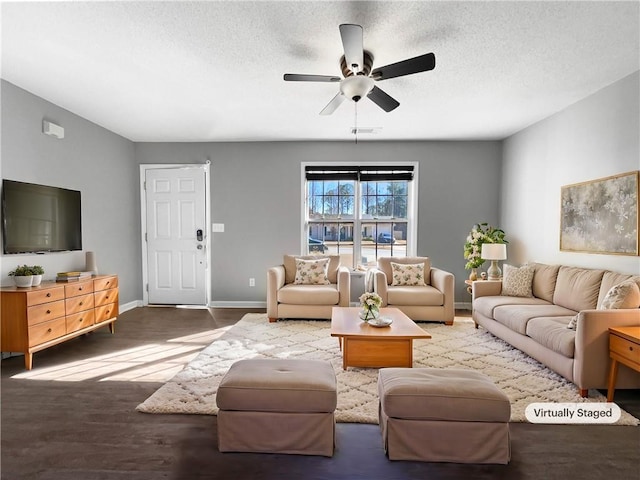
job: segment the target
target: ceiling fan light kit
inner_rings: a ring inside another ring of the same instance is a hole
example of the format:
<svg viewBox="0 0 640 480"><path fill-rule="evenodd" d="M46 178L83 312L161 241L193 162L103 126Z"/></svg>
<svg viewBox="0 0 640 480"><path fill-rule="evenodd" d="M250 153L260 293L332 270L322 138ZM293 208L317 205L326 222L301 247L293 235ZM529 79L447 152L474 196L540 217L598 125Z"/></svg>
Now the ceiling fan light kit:
<svg viewBox="0 0 640 480"><path fill-rule="evenodd" d="M390 112L399 106L399 102L378 87L373 83L393 78L433 70L435 66L435 57L434 53L429 53L381 67L372 70L373 62L373 55L363 49L363 30L360 25L348 24L341 24L339 28L343 45L344 55L340 60L340 66L344 79L335 76L296 74L284 74L284 81L329 82L340 82L339 92L319 114L328 115L334 112L346 97L356 103L366 96L386 112Z"/></svg>

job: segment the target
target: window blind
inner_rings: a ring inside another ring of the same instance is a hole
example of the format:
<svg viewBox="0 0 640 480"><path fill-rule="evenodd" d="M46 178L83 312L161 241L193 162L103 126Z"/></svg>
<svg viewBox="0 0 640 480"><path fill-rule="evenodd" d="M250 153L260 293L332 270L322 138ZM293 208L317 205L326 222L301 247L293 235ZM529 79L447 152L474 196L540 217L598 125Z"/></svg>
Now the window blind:
<svg viewBox="0 0 640 480"><path fill-rule="evenodd" d="M305 166L305 175L307 180L349 180L372 181L388 181L413 180L414 166L385 165L376 166Z"/></svg>

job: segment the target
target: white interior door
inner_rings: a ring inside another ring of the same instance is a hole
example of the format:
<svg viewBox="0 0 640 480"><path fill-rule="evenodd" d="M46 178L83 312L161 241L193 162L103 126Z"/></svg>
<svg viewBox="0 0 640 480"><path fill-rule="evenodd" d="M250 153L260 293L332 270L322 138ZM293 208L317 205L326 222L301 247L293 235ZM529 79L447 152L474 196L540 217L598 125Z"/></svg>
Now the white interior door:
<svg viewBox="0 0 640 480"><path fill-rule="evenodd" d="M146 256L148 291L148 303L156 304L207 305L207 266L206 191L206 170L204 166L146 169L144 178L146 218Z"/></svg>

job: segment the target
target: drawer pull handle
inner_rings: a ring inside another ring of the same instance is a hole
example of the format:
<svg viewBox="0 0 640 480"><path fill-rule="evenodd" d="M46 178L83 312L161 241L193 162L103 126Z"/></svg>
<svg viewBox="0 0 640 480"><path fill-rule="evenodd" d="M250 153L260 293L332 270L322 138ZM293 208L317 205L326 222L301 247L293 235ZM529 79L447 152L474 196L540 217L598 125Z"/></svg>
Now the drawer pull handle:
<svg viewBox="0 0 640 480"><path fill-rule="evenodd" d="M83 318L80 318L79 321L79 323L82 323L83 322Z"/></svg>
<svg viewBox="0 0 640 480"><path fill-rule="evenodd" d="M633 351L633 346L630 346L629 349L631 351Z"/></svg>
<svg viewBox="0 0 640 480"><path fill-rule="evenodd" d="M83 287L79 287L78 290L81 291L83 290Z"/></svg>
<svg viewBox="0 0 640 480"><path fill-rule="evenodd" d="M51 297L51 293L49 291L47 294L46 292L46 297Z"/></svg>
<svg viewBox="0 0 640 480"><path fill-rule="evenodd" d="M48 328L47 333L51 333L52 331L52 329L50 328Z"/></svg>
<svg viewBox="0 0 640 480"><path fill-rule="evenodd" d="M108 300L109 298L108 294L105 298Z"/></svg>
<svg viewBox="0 0 640 480"><path fill-rule="evenodd" d="M46 314L50 314L51 312L52 311L48 310L47 309Z"/></svg>
<svg viewBox="0 0 640 480"><path fill-rule="evenodd" d="M82 300L79 304L81 307L83 304Z"/></svg>

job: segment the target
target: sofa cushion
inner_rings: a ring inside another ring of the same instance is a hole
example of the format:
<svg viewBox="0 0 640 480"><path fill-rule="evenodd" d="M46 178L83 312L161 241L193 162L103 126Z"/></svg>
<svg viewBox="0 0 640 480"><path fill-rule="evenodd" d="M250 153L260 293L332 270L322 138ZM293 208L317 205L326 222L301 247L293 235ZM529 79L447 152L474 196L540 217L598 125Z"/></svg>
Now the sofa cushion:
<svg viewBox="0 0 640 480"><path fill-rule="evenodd" d="M623 274L615 273L617 272L606 271L603 276L599 292L598 300L597 304L597 308L600 308L605 297L611 289L613 287L619 284L628 280L632 280L638 284L638 287L640 287L640 276L635 276Z"/></svg>
<svg viewBox="0 0 640 480"><path fill-rule="evenodd" d="M294 284L303 285L325 285L330 283L327 276L328 266L330 259L328 258L312 259L307 260L298 258L295 260L296 264L296 275L294 280Z"/></svg>
<svg viewBox="0 0 640 480"><path fill-rule="evenodd" d="M426 285L430 285L430 275L431 263L429 257L382 257L378 259L378 269L382 271L386 276L387 284L391 286L393 279L393 273L391 263L404 264L411 264L424 263L424 281Z"/></svg>
<svg viewBox="0 0 640 480"><path fill-rule="evenodd" d="M520 267L516 267L506 264L504 264L503 271L502 295L521 297L532 297L532 283L534 272L534 267L531 265L524 265Z"/></svg>
<svg viewBox="0 0 640 480"><path fill-rule="evenodd" d="M424 263L410 264L403 264L392 262L390 262L392 273L392 286L425 286L424 275Z"/></svg>
<svg viewBox="0 0 640 480"><path fill-rule="evenodd" d="M514 331L521 334L526 334L527 323L532 319L539 317L568 317L567 322L571 316L576 314L577 312L555 305L550 305L531 305L509 306L502 306L494 308L494 319Z"/></svg>
<svg viewBox="0 0 640 480"><path fill-rule="evenodd" d="M596 307L601 281L604 274L604 270L596 270L573 267L561 266L558 273L556 287L553 298L553 303L578 312L584 310L595 309Z"/></svg>
<svg viewBox="0 0 640 480"><path fill-rule="evenodd" d="M340 255L308 255L304 256L284 255L283 263L285 270L285 284L289 284L294 282L296 273L296 264L295 259L297 258L310 260L309 259L329 258L330 260L328 267L327 274L330 283L337 283L338 271L340 264Z"/></svg>
<svg viewBox="0 0 640 480"><path fill-rule="evenodd" d="M278 303L294 305L337 305L339 302L339 293L336 284L320 285L305 285L287 284L277 291L277 299Z"/></svg>
<svg viewBox="0 0 640 480"><path fill-rule="evenodd" d="M444 294L430 285L428 286L389 286L387 292L387 302L389 305L436 306L442 306L444 303Z"/></svg>
<svg viewBox="0 0 640 480"><path fill-rule="evenodd" d="M534 263L534 274L532 284L532 292L535 297L543 299L552 302L557 279L557 275L560 267L560 265L547 265L538 263Z"/></svg>
<svg viewBox="0 0 640 480"><path fill-rule="evenodd" d="M541 345L546 347L555 352L559 353L568 358L573 358L575 350L575 331L567 329L567 325L571 317L563 316L559 317L546 317L532 318L527 324L525 334Z"/></svg>
<svg viewBox="0 0 640 480"><path fill-rule="evenodd" d="M550 303L544 300L536 298L518 297L513 297L498 295L500 296L485 296L474 299L473 304L473 309L477 311L484 316L490 318L494 318L494 309L499 306L506 305L550 305Z"/></svg>

